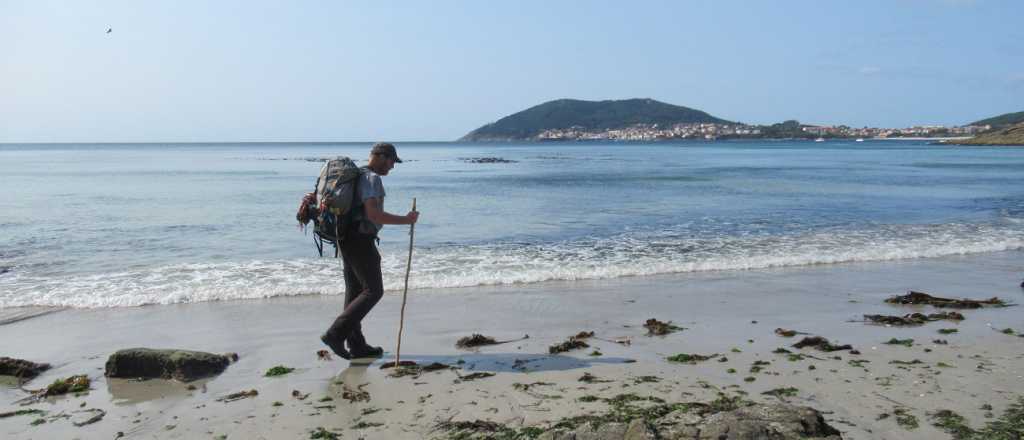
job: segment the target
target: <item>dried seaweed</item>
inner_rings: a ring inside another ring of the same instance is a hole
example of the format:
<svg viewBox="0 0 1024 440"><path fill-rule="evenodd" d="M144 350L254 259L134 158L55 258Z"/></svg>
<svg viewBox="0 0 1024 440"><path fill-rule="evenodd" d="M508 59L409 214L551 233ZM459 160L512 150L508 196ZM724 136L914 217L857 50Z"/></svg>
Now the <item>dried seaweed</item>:
<svg viewBox="0 0 1024 440"><path fill-rule="evenodd" d="M473 335L461 338L456 343L456 348L471 348L481 346L497 344L497 340L491 337L480 334L471 334Z"/></svg>
<svg viewBox="0 0 1024 440"><path fill-rule="evenodd" d="M898 326L917 326L928 322L942 320L960 321L965 319L963 315L957 312L944 312L940 313L930 314L915 313L902 316L882 315L863 315L866 320L874 323Z"/></svg>
<svg viewBox="0 0 1024 440"><path fill-rule="evenodd" d="M691 364L691 365L711 359L720 355L718 354L707 355L693 354L684 353L680 353L666 358L668 361L673 362Z"/></svg>
<svg viewBox="0 0 1024 440"><path fill-rule="evenodd" d="M842 345L833 345L826 338L818 336L811 337L806 337L792 346L796 348L802 348L810 346L822 351L830 352L844 350L853 350L852 346L848 344Z"/></svg>
<svg viewBox="0 0 1024 440"><path fill-rule="evenodd" d="M685 328L674 325L671 321L663 322L653 318L649 318L642 327L648 328L648 336L658 336L665 335L682 330Z"/></svg>
<svg viewBox="0 0 1024 440"><path fill-rule="evenodd" d="M890 297L884 301L893 304L916 305L930 305L939 308L953 308L974 309L986 306L1005 307L1009 305L997 297L993 297L986 300L956 299L936 297L922 292L910 291L906 295Z"/></svg>
<svg viewBox="0 0 1024 440"><path fill-rule="evenodd" d="M258 391L254 389L250 390L237 392L216 399L216 401L221 402L229 403L234 401L257 396L258 395Z"/></svg>
<svg viewBox="0 0 1024 440"><path fill-rule="evenodd" d="M571 336L565 341L561 343L553 345L549 347L549 353L554 354L561 353L576 349L584 348L588 348L590 345L583 341L583 340L594 336L594 332L581 331L575 335Z"/></svg>

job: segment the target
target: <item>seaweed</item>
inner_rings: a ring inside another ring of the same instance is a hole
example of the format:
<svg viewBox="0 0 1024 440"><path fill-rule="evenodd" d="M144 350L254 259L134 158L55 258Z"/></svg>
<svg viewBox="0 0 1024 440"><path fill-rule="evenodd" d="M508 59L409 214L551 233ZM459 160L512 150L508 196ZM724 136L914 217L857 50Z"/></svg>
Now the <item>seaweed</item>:
<svg viewBox="0 0 1024 440"><path fill-rule="evenodd" d="M936 297L923 292L910 291L906 295L890 297L884 301L888 303L908 305L929 305L939 308L950 308L973 309L980 308L984 306L1006 307L1009 305L997 297L993 297L987 300L955 299Z"/></svg>
<svg viewBox="0 0 1024 440"><path fill-rule="evenodd" d="M1011 403L1000 418L987 423L986 427L976 432L975 438L982 439L1008 439L1021 438L1021 433L1024 432L1024 397L1018 396L1016 403Z"/></svg>
<svg viewBox="0 0 1024 440"><path fill-rule="evenodd" d="M751 365L749 372L755 374L761 372L765 366L772 364L768 361L757 360Z"/></svg>
<svg viewBox="0 0 1024 440"><path fill-rule="evenodd" d="M883 343L889 345L902 345L907 347L911 347L913 345L914 339L902 339L893 338Z"/></svg>
<svg viewBox="0 0 1024 440"><path fill-rule="evenodd" d="M775 334L782 337L793 337L798 334L805 334L794 330L790 330L782 328L776 328L774 331Z"/></svg>
<svg viewBox="0 0 1024 440"><path fill-rule="evenodd" d="M19 410L1 413L0 414L0 419L17 416L24 415L44 415L45 411L37 409L27 409L23 410Z"/></svg>
<svg viewBox="0 0 1024 440"><path fill-rule="evenodd" d="M480 334L475 334L475 333L470 336L460 338L456 343L456 348L470 348L488 345L494 345L498 343L497 340L491 337Z"/></svg>
<svg viewBox="0 0 1024 440"><path fill-rule="evenodd" d="M781 388L777 388L763 392L760 394L765 395L773 396L782 400L783 397L792 397L796 395L799 390L794 387L785 387Z"/></svg>
<svg viewBox="0 0 1024 440"><path fill-rule="evenodd" d="M455 382L466 381L470 381L494 376L496 373L488 372L476 372L463 376L460 375L458 380Z"/></svg>
<svg viewBox="0 0 1024 440"><path fill-rule="evenodd" d="M350 429L363 429L375 427L384 426L384 423L374 422L359 421L359 422L353 425Z"/></svg>
<svg viewBox="0 0 1024 440"><path fill-rule="evenodd" d="M976 436L977 432L975 431L966 424L966 419L962 416L953 411L947 409L943 409L928 414L931 419L932 425L951 435L956 440L963 440L975 438L993 438L986 436Z"/></svg>
<svg viewBox="0 0 1024 440"><path fill-rule="evenodd" d="M87 375L77 375L66 378L58 379L46 387L42 394L42 395L47 397L52 396L61 395L69 393L77 393L87 391L90 389L91 382Z"/></svg>
<svg viewBox="0 0 1024 440"><path fill-rule="evenodd" d="M370 400L370 394L362 388L364 388L369 384L363 384L358 386L353 390L347 386L343 386L342 398L348 400L350 403L365 402Z"/></svg>
<svg viewBox="0 0 1024 440"><path fill-rule="evenodd" d="M253 389L246 391L242 391L230 394L216 399L216 401L221 402L227 403L247 398L254 397L258 395L258 390Z"/></svg>
<svg viewBox="0 0 1024 440"><path fill-rule="evenodd" d="M529 339L529 335L523 335L522 338L516 339L511 339L507 341L498 341L492 338L478 334L472 334L474 335L459 339L455 344L456 348L460 348L464 349L484 346L487 345L493 345L506 344L513 342Z"/></svg>
<svg viewBox="0 0 1024 440"><path fill-rule="evenodd" d="M896 420L898 425L907 430L911 430L915 429L919 427L919 423L917 417L912 414L909 414L907 408L895 408L893 411L896 416Z"/></svg>
<svg viewBox="0 0 1024 440"><path fill-rule="evenodd" d="M718 354L706 355L694 354L680 353L666 358L668 361L673 362L691 364L691 365L711 359L719 356Z"/></svg>
<svg viewBox="0 0 1024 440"><path fill-rule="evenodd" d="M294 371L294 368L286 367L282 365L278 365L268 369L265 373L264 377L273 377L285 375Z"/></svg>
<svg viewBox="0 0 1024 440"><path fill-rule="evenodd" d="M577 334L569 337L566 341L553 345L549 347L549 354L554 354L566 352L576 349L591 347L583 340L593 336L594 332L580 332Z"/></svg>
<svg viewBox="0 0 1024 440"><path fill-rule="evenodd" d="M833 345L826 338L818 336L811 337L806 337L792 346L796 348L802 348L810 346L822 351L829 352L845 350L853 350L852 346L848 344L844 345Z"/></svg>
<svg viewBox="0 0 1024 440"><path fill-rule="evenodd" d="M669 334L678 331L685 330L685 328L674 325L671 321L665 322L660 321L654 318L647 319L643 327L648 328L648 336L660 336Z"/></svg>
<svg viewBox="0 0 1024 440"><path fill-rule="evenodd" d="M585 383L602 383L611 382L611 380L604 380L597 377L588 372L584 372L584 374L577 380Z"/></svg>
<svg viewBox="0 0 1024 440"><path fill-rule="evenodd" d="M902 316L882 315L871 315L867 314L863 315L866 320L873 323L897 326L916 326L921 325L927 322L942 320L960 321L966 319L963 315L955 311L953 312L945 312L925 315L921 313L913 313Z"/></svg>
<svg viewBox="0 0 1024 440"><path fill-rule="evenodd" d="M315 440L337 440L341 438L339 434L329 431L322 427L318 427L312 431L310 435L310 439Z"/></svg>
<svg viewBox="0 0 1024 440"><path fill-rule="evenodd" d="M912 361L894 360L890 361L889 364L898 365L916 365L924 363L921 360L917 359L910 360Z"/></svg>
<svg viewBox="0 0 1024 440"><path fill-rule="evenodd" d="M433 362L423 366L413 363L410 365L402 365L392 371L388 376L397 378L411 375L419 377L418 376L425 372L430 372L448 369L457 369L449 365L437 362ZM411 361L402 361L403 364ZM391 363L387 364L393 366L393 363Z"/></svg>

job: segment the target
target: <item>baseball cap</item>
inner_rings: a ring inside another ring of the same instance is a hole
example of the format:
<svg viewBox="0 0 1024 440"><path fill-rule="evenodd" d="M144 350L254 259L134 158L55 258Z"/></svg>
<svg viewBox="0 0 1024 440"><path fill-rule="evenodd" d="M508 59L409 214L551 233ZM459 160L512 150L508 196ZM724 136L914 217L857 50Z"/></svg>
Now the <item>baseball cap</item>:
<svg viewBox="0 0 1024 440"><path fill-rule="evenodd" d="M385 143L381 142L374 145L371 150L371 154L381 154L386 155L394 159L396 163L401 163L402 161L398 156L395 148L393 144L389 143Z"/></svg>

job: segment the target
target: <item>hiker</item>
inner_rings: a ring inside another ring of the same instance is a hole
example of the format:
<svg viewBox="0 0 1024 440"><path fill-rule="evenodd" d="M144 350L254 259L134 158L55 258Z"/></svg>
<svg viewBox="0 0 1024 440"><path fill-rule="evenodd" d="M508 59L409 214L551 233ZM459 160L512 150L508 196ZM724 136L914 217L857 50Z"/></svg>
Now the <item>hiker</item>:
<svg viewBox="0 0 1024 440"><path fill-rule="evenodd" d="M383 225L411 225L417 222L419 213L414 210L403 216L384 212L383 204L386 193L383 186L381 176L387 176L396 163L401 163L394 146L389 143L377 143L372 147L368 163L355 186L356 200L362 203L363 209L355 214L356 218L340 240L340 253L343 260L345 287L345 308L326 332L320 338L337 355L346 359L368 357L382 357L383 349L368 344L361 330L361 321L382 297L383 289L381 258L376 246L377 236Z"/></svg>

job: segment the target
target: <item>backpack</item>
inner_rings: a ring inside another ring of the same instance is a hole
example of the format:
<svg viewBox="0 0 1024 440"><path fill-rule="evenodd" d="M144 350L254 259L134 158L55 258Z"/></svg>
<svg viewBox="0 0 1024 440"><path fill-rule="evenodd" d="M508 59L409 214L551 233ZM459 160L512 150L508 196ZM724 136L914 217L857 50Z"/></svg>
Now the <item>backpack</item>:
<svg viewBox="0 0 1024 440"><path fill-rule="evenodd" d="M323 241L329 241L335 248L335 258L339 252L338 246L356 217L356 213L362 206L356 195L358 181L364 170L357 166L349 157L339 157L325 161L315 185L315 191L304 196L300 205L296 218L303 225L308 224L311 220L314 224L314 241L321 256L323 256Z"/></svg>

